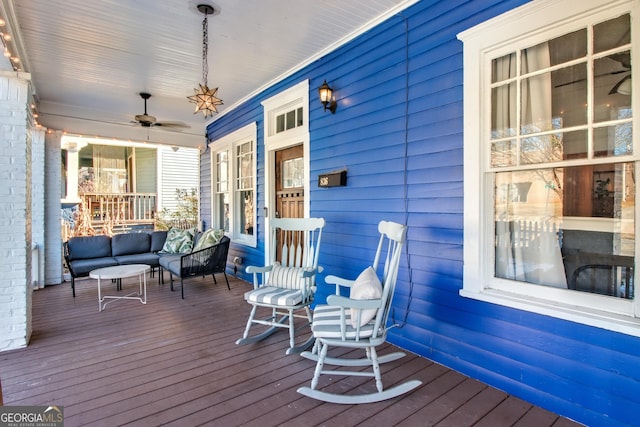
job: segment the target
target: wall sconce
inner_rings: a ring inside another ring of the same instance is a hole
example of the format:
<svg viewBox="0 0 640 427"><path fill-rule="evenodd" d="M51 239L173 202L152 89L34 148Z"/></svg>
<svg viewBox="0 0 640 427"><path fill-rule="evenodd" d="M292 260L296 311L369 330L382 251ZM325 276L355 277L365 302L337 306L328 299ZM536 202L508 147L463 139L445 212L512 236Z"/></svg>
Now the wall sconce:
<svg viewBox="0 0 640 427"><path fill-rule="evenodd" d="M320 100L323 105L325 112L328 108L334 114L337 107L337 103L333 95L333 91L327 83L325 79L323 83L318 89Z"/></svg>

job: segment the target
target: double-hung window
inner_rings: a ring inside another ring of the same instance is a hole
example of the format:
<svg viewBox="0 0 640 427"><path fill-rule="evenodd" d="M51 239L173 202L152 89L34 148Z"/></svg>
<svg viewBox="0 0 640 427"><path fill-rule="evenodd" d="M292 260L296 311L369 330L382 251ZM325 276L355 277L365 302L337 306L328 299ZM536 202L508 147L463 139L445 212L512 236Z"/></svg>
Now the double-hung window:
<svg viewBox="0 0 640 427"><path fill-rule="evenodd" d="M255 246L256 242L255 223L257 214L255 200L256 152L256 124L252 123L211 143L212 185L213 192L212 203L213 221L216 226L224 229L227 234L237 243Z"/></svg>
<svg viewBox="0 0 640 427"><path fill-rule="evenodd" d="M640 148L637 133L637 103L632 96L632 64L639 55L640 1L567 0L563 2L538 0L458 35L464 43L465 125L464 286L461 295L640 336L640 297L635 287L636 221L636 180Z"/></svg>

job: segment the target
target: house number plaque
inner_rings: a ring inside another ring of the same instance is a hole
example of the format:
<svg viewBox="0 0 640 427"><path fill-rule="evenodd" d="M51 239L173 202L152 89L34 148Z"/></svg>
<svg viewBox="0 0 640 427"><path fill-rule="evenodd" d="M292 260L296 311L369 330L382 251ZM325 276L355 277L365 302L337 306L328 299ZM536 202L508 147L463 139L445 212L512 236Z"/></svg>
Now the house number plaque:
<svg viewBox="0 0 640 427"><path fill-rule="evenodd" d="M323 188L342 186L346 186L347 180L347 170L332 172L324 174L320 174L318 178L318 186Z"/></svg>

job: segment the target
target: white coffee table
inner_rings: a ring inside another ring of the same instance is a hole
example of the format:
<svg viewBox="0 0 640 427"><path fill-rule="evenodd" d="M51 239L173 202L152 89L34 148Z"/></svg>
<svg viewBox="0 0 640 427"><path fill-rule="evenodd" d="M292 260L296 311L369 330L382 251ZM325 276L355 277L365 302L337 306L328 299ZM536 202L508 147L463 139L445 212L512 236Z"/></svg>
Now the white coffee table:
<svg viewBox="0 0 640 427"><path fill-rule="evenodd" d="M96 269L90 272L90 277L98 280L98 289L99 311L102 311L110 301L105 302L106 299L138 299L142 304L146 304L146 273L150 270L150 266L145 264L131 264L129 265L121 265ZM101 279L117 280L120 290L120 279L138 276L139 282L139 291L124 296L102 295L101 288Z"/></svg>

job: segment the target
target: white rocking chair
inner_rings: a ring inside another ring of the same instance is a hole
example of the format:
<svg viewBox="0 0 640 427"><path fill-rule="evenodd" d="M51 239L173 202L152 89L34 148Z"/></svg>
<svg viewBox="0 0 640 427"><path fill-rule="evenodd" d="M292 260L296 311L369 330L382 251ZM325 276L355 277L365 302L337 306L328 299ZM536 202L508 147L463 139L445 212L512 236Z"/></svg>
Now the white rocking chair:
<svg viewBox="0 0 640 427"><path fill-rule="evenodd" d="M316 305L312 322L312 331L316 341L312 352L306 351L300 355L317 362L311 386L298 388L298 392L308 397L327 402L345 404L356 404L377 402L398 396L412 390L420 385L422 381L412 380L385 390L383 388L379 364L396 360L404 357L406 353L396 352L381 356L377 356L376 347L384 343L388 330L396 325L386 325L394 292L402 249L406 234L406 227L397 223L382 221L377 228L381 234L373 266L364 271L354 282L334 276L327 276L326 282L336 285L337 295L329 295L326 305ZM317 389L320 374L375 377L377 392L365 394L350 395L329 393ZM360 359L331 357L327 357L329 346L365 349L366 357ZM324 364L346 367L371 367L372 371L352 370L324 370ZM347 298L339 295L341 286L351 287L351 297ZM384 265L381 290L377 274L379 265ZM385 259L381 255L385 246L387 247ZM375 299L355 299L357 298L377 298Z"/></svg>
<svg viewBox="0 0 640 427"><path fill-rule="evenodd" d="M325 223L324 218L277 218L271 220L271 264L264 267L248 266L245 271L253 274L254 289L245 293L245 300L253 306L242 338L237 340L235 344L248 344L257 342L269 336L279 328L289 328L290 346L286 354L296 354L308 348L313 342L312 336L305 342L296 347L294 318L305 318L311 324L312 317L309 306L313 301L315 286L315 277L318 270L318 259L322 230ZM272 309L269 317L260 319L255 317L258 307L266 307ZM254 336L248 336L253 324L267 325L268 329ZM305 315L294 313L304 309ZM278 251L280 255L280 262L276 261Z"/></svg>

